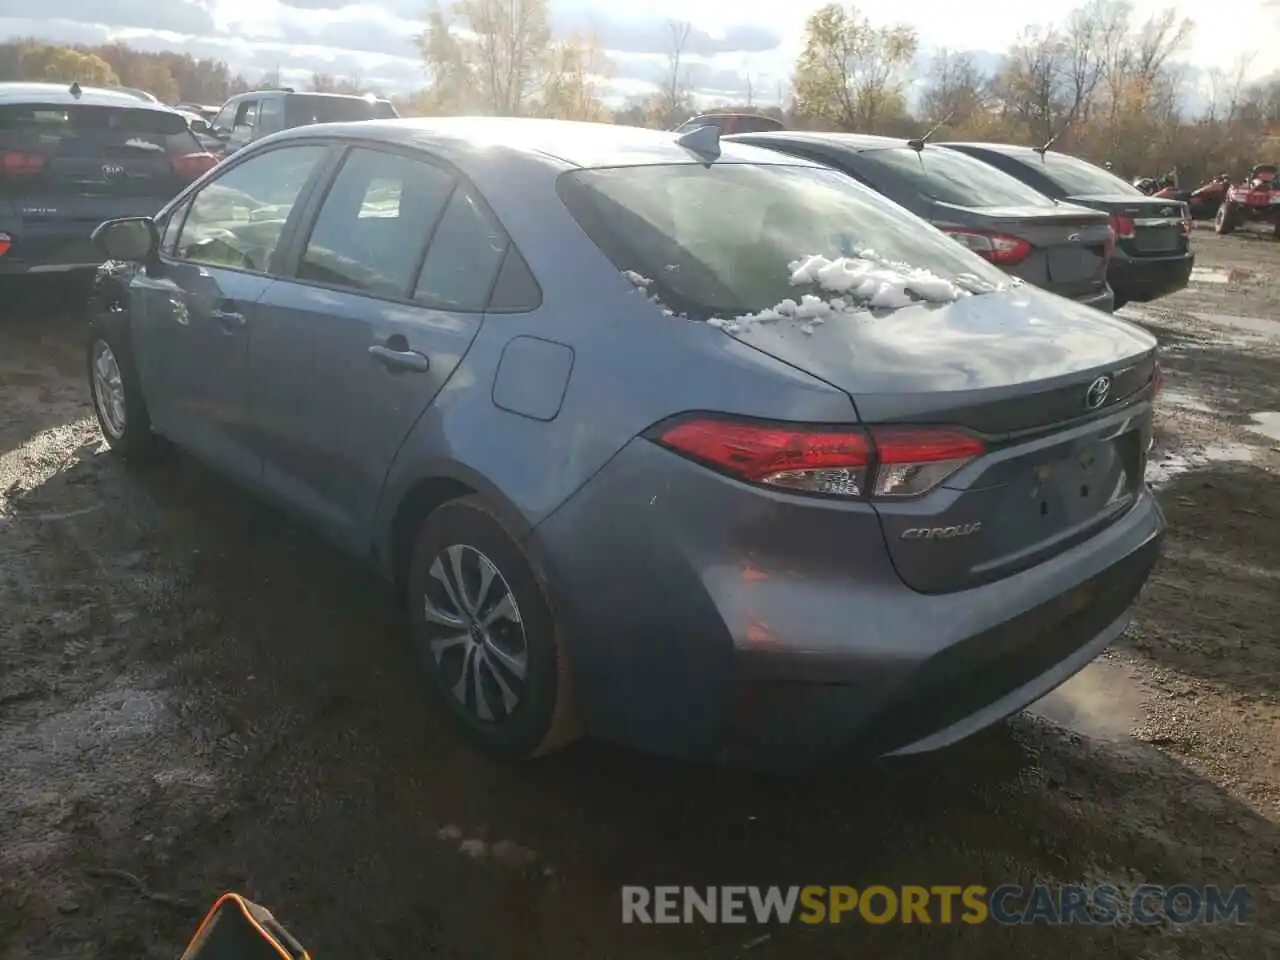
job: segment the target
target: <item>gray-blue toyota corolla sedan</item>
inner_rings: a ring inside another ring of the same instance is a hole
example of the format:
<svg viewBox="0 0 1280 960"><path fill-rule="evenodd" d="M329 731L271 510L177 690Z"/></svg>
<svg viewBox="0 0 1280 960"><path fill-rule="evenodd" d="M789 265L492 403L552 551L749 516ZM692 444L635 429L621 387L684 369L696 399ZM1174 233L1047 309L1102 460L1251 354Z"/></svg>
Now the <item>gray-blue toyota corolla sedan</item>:
<svg viewBox="0 0 1280 960"><path fill-rule="evenodd" d="M1026 706L1066 680L1121 634L1160 550L1165 521L1143 477L1160 374L1154 338L1135 326L1014 280L918 218L832 169L749 146L719 142L713 128L681 133L526 119L435 119L319 125L268 136L212 170L151 218L108 221L94 235L106 256L91 299L86 371L106 441L128 459L152 453L162 436L290 510L397 583L404 595L428 695L475 744L514 758L543 754L581 734L679 757L785 769L843 756L916 753L952 743Z"/></svg>

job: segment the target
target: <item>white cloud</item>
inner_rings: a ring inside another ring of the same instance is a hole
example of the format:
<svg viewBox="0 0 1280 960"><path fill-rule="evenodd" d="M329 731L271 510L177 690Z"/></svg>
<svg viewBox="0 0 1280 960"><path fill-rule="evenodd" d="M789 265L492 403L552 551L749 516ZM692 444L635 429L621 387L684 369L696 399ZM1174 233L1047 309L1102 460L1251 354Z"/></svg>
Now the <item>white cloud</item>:
<svg viewBox="0 0 1280 960"><path fill-rule="evenodd" d="M424 82L413 43L430 0L286 0L173 0L166 6L151 0L43 0L40 19L0 17L0 36L38 36L53 40L92 42L117 39L148 49L176 49L226 59L233 68L253 73L276 68L301 84L315 70L344 74L358 73L370 83L392 91L411 90ZM772 0L652 0L620 8L601 0L552 0L553 19L559 30L595 29L617 66L608 88L612 99L646 92L661 74L668 19L688 20L695 26L688 59L696 86L705 92L718 91L728 98L743 90L748 71L760 100L771 100L789 76L802 41L804 20L823 0L806 0L784 5ZM1237 54L1254 51L1250 74L1257 77L1280 71L1280 5L1274 0L1135 0L1137 21L1170 5L1199 24L1186 58L1201 67L1228 66ZM917 28L924 48L997 51L1006 47L1029 21L1052 18L1021 0L985 0L976 16L974 6L949 0L860 0L858 8L876 22L905 22ZM1250 25L1247 34L1213 28L1218 23ZM1055 6L1054 15L1064 17L1070 6Z"/></svg>

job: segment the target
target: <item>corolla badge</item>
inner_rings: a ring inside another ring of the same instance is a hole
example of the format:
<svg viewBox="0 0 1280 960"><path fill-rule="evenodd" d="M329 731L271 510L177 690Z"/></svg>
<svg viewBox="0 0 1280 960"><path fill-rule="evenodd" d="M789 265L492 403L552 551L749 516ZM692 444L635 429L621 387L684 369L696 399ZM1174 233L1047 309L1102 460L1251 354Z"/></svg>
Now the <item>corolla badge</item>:
<svg viewBox="0 0 1280 960"><path fill-rule="evenodd" d="M118 178L124 175L125 171L123 166L115 164L104 164L101 169L103 176L108 179L113 179Z"/></svg>
<svg viewBox="0 0 1280 960"><path fill-rule="evenodd" d="M1112 378L1104 374L1093 381L1086 392L1085 399L1086 408L1091 410L1096 409L1104 405L1109 395L1112 384Z"/></svg>
<svg viewBox="0 0 1280 960"><path fill-rule="evenodd" d="M981 531L981 521L940 527L929 527L909 528L900 535L900 539L909 539L946 540L973 535Z"/></svg>

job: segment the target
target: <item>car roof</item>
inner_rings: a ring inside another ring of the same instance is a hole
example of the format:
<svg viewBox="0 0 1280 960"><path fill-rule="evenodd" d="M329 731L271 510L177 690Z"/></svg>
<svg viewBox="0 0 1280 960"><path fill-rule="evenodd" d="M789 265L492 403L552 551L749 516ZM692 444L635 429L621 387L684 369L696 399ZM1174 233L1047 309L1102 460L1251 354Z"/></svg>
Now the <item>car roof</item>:
<svg viewBox="0 0 1280 960"><path fill-rule="evenodd" d="M942 146L979 149L1019 159L1044 159L1046 155L1054 157L1054 151L1048 151L1045 155L1035 148L1022 145L1003 144L982 142L956 141L938 143ZM1061 156L1070 156L1065 154Z"/></svg>
<svg viewBox="0 0 1280 960"><path fill-rule="evenodd" d="M793 143L805 143L821 146L835 147L851 152L857 152L907 146L907 139L868 134L813 132L780 130L778 131L752 132L730 135L724 139L730 140L751 138L760 142Z"/></svg>
<svg viewBox="0 0 1280 960"><path fill-rule="evenodd" d="M87 86L81 86L79 98L72 95L70 84L35 82L0 82L0 104L38 103L63 105L80 104L103 106L121 106L139 109L152 109L172 112L171 108L161 103L143 99L135 94L118 89Z"/></svg>
<svg viewBox="0 0 1280 960"><path fill-rule="evenodd" d="M528 118L476 117L431 117L361 121L302 126L271 135L258 143L313 137L319 135L368 140L434 150L460 164L483 163L485 154L497 149L506 155L519 154L543 161L551 159L572 167L606 167L701 162L698 157L678 144L678 133L612 124ZM811 162L725 139L719 161L790 166L820 166Z"/></svg>

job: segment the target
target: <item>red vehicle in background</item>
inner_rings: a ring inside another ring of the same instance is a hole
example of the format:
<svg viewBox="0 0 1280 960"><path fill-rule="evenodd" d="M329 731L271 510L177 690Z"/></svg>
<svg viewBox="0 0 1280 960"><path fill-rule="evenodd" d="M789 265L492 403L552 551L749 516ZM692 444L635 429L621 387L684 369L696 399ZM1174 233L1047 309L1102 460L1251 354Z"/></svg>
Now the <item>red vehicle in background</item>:
<svg viewBox="0 0 1280 960"><path fill-rule="evenodd" d="M1188 204L1192 218L1196 220L1210 220L1215 218L1220 207L1227 194L1231 181L1227 174L1219 174L1190 191L1178 189L1172 176L1168 175L1158 179L1152 178L1142 178L1134 184L1145 193L1159 199L1166 199L1184 202Z"/></svg>
<svg viewBox="0 0 1280 960"><path fill-rule="evenodd" d="M1215 217L1215 231L1220 234L1229 234L1241 226L1252 223L1271 224L1277 238L1280 239L1280 185L1276 184L1277 164L1256 164L1242 182L1230 185Z"/></svg>

